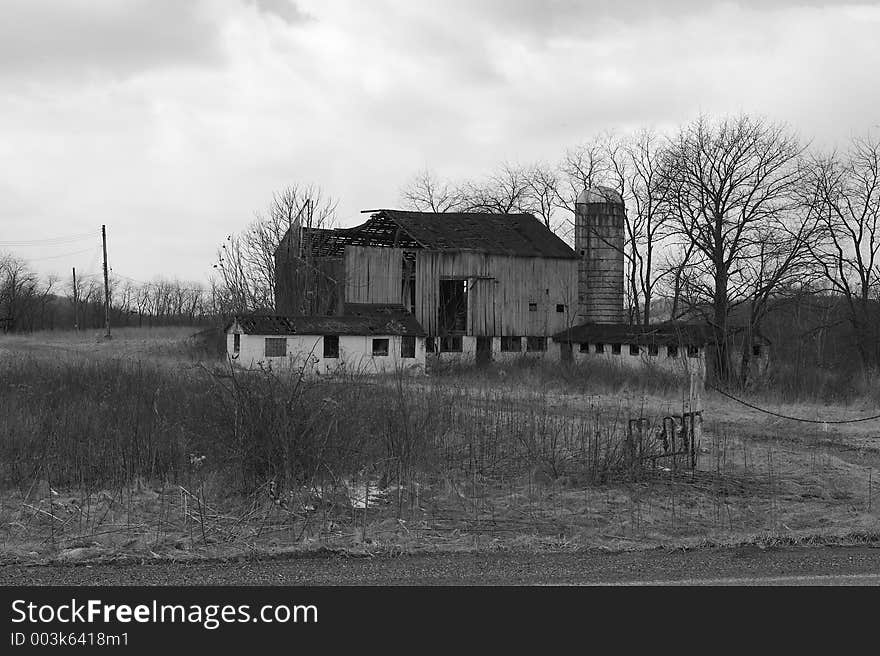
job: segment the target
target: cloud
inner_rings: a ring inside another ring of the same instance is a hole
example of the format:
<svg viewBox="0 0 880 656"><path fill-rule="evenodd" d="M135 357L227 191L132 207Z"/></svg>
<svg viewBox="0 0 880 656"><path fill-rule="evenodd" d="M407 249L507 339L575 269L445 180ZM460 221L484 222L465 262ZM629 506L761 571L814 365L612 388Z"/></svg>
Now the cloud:
<svg viewBox="0 0 880 656"><path fill-rule="evenodd" d="M203 278L223 235L242 229L279 188L291 183L317 183L338 200L343 225L359 221L361 208L397 205L399 188L425 165L450 178L480 177L500 161L554 161L568 148L601 131L642 127L672 128L700 113L754 112L788 120L805 134L834 140L871 127L880 97L874 74L880 62L880 10L874 6L824 6L812 1L702 3L680 0L669 3L484 0L338 2L334 0L198 0L70 0L64 3L34 0L6 3L6 20L0 27L0 159L8 163L0 191L0 215L12 218L9 229L24 238L69 234L108 223L116 271L141 280L159 274ZM60 270L88 265L50 260Z"/></svg>
<svg viewBox="0 0 880 656"><path fill-rule="evenodd" d="M47 80L74 82L85 77L107 76L121 77L160 67L214 64L220 59L219 25L208 1L182 2L175 0L68 0L61 2L50 0L7 0L3 7L3 19L0 23L0 75L18 76L28 82L38 83Z"/></svg>
<svg viewBox="0 0 880 656"><path fill-rule="evenodd" d="M255 5L259 11L266 14L273 15L290 24L304 23L312 18L307 13L303 12L293 0L247 0L248 4Z"/></svg>
<svg viewBox="0 0 880 656"><path fill-rule="evenodd" d="M540 43L563 37L589 39L607 34L627 25L636 26L658 21L677 20L686 17L710 15L724 8L767 11L789 8L815 8L837 4L828 0L662 0L563 0L483 0L476 2L469 0L445 0L442 20L438 20L435 12L430 13L438 23L446 23L468 32L468 26L480 26L485 33L505 34L511 39L525 39Z"/></svg>

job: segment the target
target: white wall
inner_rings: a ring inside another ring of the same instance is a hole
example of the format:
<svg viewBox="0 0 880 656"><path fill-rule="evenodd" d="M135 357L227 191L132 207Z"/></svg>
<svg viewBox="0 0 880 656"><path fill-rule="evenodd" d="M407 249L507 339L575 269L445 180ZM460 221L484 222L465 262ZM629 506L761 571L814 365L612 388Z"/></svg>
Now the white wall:
<svg viewBox="0 0 880 656"><path fill-rule="evenodd" d="M276 335L241 335L240 352L234 355L234 336L231 331L227 336L227 353L234 363L246 369L257 368L261 366L274 369L298 370L303 367L308 374L327 374L339 371L368 374L392 372L400 368L412 373L425 373L425 341L423 337L416 337L415 358L401 358L401 335L351 336L339 336L339 358L323 358L323 336L311 335L282 336ZM287 355L283 357L265 357L265 340L267 338L285 338L287 342ZM372 339L389 339L388 356L372 356Z"/></svg>

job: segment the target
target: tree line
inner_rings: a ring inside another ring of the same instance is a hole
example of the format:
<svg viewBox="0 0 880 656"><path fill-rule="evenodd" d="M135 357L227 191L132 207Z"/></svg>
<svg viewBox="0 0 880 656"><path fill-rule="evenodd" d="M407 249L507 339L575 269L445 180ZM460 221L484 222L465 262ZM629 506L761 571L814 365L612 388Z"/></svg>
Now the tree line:
<svg viewBox="0 0 880 656"><path fill-rule="evenodd" d="M105 289L101 275L77 277L75 289L73 279L63 282L56 276L40 277L24 259L7 252L0 255L0 330L5 333L42 330L99 329L105 325ZM126 326L205 325L215 323L232 312L232 302L225 289L214 279L207 285L177 280L135 281L111 275L109 279L111 326Z"/></svg>

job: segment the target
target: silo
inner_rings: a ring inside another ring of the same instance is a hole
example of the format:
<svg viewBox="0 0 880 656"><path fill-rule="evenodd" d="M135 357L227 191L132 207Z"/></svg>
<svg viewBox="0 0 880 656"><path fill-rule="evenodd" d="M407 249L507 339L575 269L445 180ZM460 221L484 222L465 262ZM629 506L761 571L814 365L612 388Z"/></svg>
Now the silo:
<svg viewBox="0 0 880 656"><path fill-rule="evenodd" d="M623 254L625 206L619 192L606 187L593 187L583 191L576 200L575 211L575 249L580 257L578 279L579 318L580 322L611 323L622 323L624 319L624 258Z"/></svg>

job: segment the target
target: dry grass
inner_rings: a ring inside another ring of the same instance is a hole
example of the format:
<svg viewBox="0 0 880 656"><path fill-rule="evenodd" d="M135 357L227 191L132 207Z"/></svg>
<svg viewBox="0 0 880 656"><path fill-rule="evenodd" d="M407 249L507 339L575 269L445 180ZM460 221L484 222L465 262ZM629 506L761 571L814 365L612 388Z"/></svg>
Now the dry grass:
<svg viewBox="0 0 880 656"><path fill-rule="evenodd" d="M6 483L0 511L5 554L15 558L173 557L326 547L361 550L474 549L574 549L596 545L621 548L739 542L772 537L786 539L878 533L877 440L852 449L852 438L866 438L864 425L855 432L814 430L750 415L721 398L707 395L705 432L695 472L663 460L658 468L635 466L626 443L629 419L644 418L644 452L658 448L653 432L664 416L681 412L681 383L668 377L571 369L562 371L530 364L479 371L448 371L421 381L397 376L322 381L235 372L207 352L190 350L189 332L160 329L151 336L132 332L108 343L69 338L62 344L17 338L0 342L0 479Z"/></svg>

